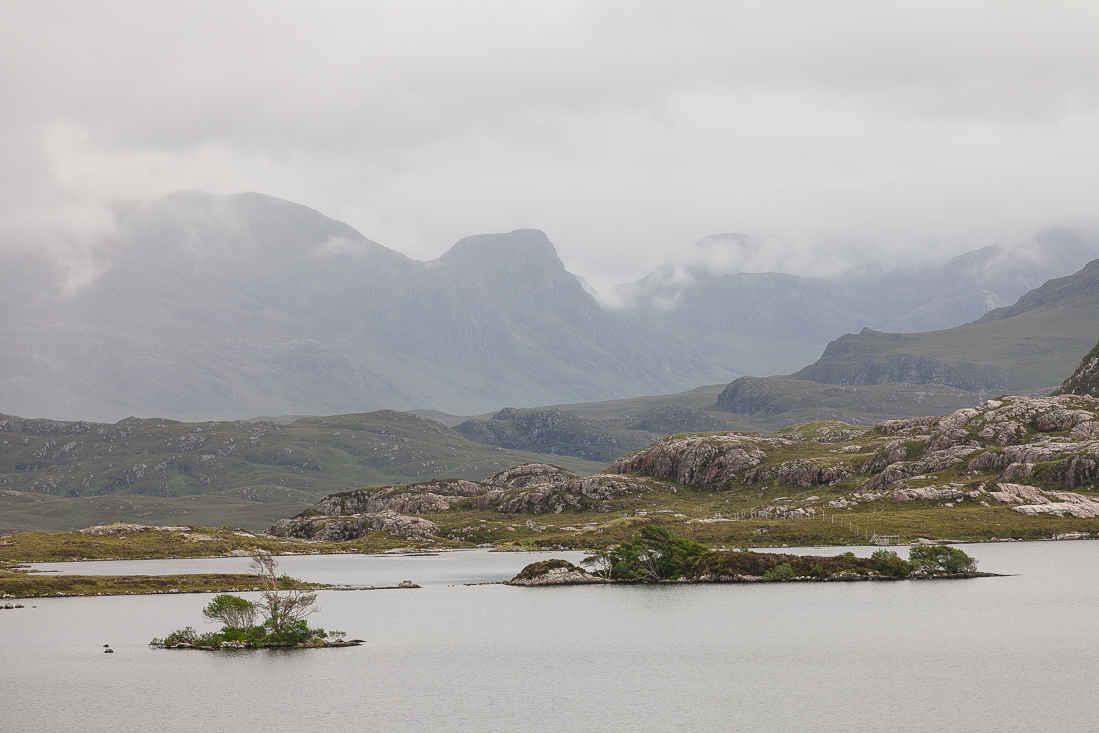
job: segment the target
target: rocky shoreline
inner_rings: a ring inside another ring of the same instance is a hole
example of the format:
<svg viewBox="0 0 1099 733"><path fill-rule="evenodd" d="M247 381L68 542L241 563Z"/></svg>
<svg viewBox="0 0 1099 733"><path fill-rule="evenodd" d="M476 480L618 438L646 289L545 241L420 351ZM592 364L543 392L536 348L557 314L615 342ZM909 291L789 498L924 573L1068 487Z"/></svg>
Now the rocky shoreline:
<svg viewBox="0 0 1099 733"><path fill-rule="evenodd" d="M725 584L729 583L852 582L868 582L877 581L894 582L906 580L938 580L965 579L983 577L1005 577L1001 574L983 572L949 573L921 576L896 577L877 575L862 575L855 573L844 573L829 577L799 576L782 579L751 575L708 574L693 578L682 578L675 580L649 581L631 580L614 580L595 576L575 566L573 570L555 570L534 578L516 578L502 584L523 587L537 587L575 585L638 584Z"/></svg>
<svg viewBox="0 0 1099 733"><path fill-rule="evenodd" d="M901 560L895 553L879 551L869 558L859 558L851 553L835 556L792 555L743 551L708 551L684 562L680 570L652 573L647 569L660 562L660 554L653 555L650 560L642 558L642 565L624 566L596 555L583 561L600 571L593 573L562 559L552 559L530 564L504 585L535 587L574 585L686 583L690 584L719 583L854 582L876 581L969 579L983 577L1004 577L1000 574L976 571L976 560L953 548L943 548L938 550L914 551L910 561Z"/></svg>
<svg viewBox="0 0 1099 733"><path fill-rule="evenodd" d="M231 650L252 649L256 648L249 642L224 641L216 646L198 645L184 642L168 646L158 646L163 649L188 649L204 651L214 651ZM338 641L293 645L263 645L263 649L312 649L362 646L364 640L355 639L346 641Z"/></svg>

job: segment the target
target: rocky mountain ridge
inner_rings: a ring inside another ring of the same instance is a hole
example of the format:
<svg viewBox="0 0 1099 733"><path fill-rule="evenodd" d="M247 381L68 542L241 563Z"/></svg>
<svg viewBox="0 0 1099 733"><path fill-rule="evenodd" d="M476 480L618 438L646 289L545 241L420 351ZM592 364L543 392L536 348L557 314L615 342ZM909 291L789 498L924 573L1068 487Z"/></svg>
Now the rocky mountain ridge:
<svg viewBox="0 0 1099 733"><path fill-rule="evenodd" d="M904 331L926 323L954 325L1007 302L1040 279L1067 274L1086 255L1099 253L1099 238L1087 231L1049 230L1014 248L999 246L975 251L932 273L885 273L828 281L776 273L697 271L688 284L664 283L655 292L668 308L639 299L631 310L605 309L563 265L548 237L534 229L466 237L430 263L414 261L309 208L254 193L218 197L194 191L115 206L116 227L80 255L58 263L41 252L0 251L0 303L6 315L0 331L0 403L3 412L111 422L127 415L161 415L182 420L235 419L261 414L335 414L390 409L428 408L471 416L509 405L525 407L675 392L751 374L791 372L816 358L829 340L851 330L892 324L884 315L940 314L904 321ZM902 364L898 369L936 374L936 369Z"/></svg>
<svg viewBox="0 0 1099 733"><path fill-rule="evenodd" d="M64 269L43 255L16 255L0 250L0 288L12 305L0 330L0 406L8 413L113 421L130 414L155 414L177 419L232 419L261 414L327 414L427 407L472 415L505 403L528 405L674 391L733 376L708 362L684 339L649 321L604 310L563 265L545 234L530 229L464 238L438 259L420 263L371 241L352 228L305 207L258 194L223 196L186 192L151 201L118 205L116 231L95 249L82 280L63 282Z"/></svg>

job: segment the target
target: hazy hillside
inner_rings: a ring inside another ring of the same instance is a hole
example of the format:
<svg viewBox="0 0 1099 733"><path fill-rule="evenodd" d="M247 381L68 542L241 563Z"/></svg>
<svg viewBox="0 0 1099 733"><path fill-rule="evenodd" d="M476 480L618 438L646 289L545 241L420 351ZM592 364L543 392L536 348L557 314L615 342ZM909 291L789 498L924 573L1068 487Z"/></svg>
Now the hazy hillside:
<svg viewBox="0 0 1099 733"><path fill-rule="evenodd" d="M461 415L492 414L501 408L591 402L677 392L742 376L793 372L818 358L828 342L845 333L894 322L907 331L920 324L957 325L1014 299L1049 276L1069 274L1083 256L1099 251L1099 236L1054 229L1012 246L998 245L971 252L933 271L826 280L774 273L720 273L720 247L737 247L745 267L766 253L769 241L727 235L708 238L715 260L685 269L665 268L628 288L627 309L606 310L563 265L548 237L534 229L466 237L435 261L416 262L309 208L256 193L220 197L193 191L117 206L112 232L62 261L31 253L0 249L0 411L12 414L113 422L131 414L187 420L236 419L260 415L340 414L388 408L434 410ZM1013 379L978 383L1052 386L1064 378L1048 379L1084 350L1048 365L1003 363L988 355L989 368L1009 370ZM1027 354L1001 338L991 348Z"/></svg>
<svg viewBox="0 0 1099 733"><path fill-rule="evenodd" d="M861 385L900 382L917 384L938 383L969 390L991 390L1014 394L1051 391L1072 373L1084 353L1099 339L1099 261L1094 261L1072 276L1052 280L1022 297L1016 305L992 311L975 322L951 329L913 334L886 333L865 329L857 334L848 334L830 343L820 359L794 374L794 378L830 384Z"/></svg>
<svg viewBox="0 0 1099 733"><path fill-rule="evenodd" d="M620 286L615 293L629 312L643 313L670 330L685 334L714 364L734 372L755 375L790 373L819 358L827 343L845 333L856 333L865 328L903 333L948 329L973 321L989 311L1014 303L1018 298L1050 279L1069 275L1099 256L1099 233L1085 229L1077 230L1048 229L1024 240L987 246L954 258L941 266L921 271L871 271L830 278L818 278L754 271L726 274L704 266L662 267L636 282ZM763 252L772 243L744 235L716 235L695 244L720 262L723 256L739 267L767 265Z"/></svg>
<svg viewBox="0 0 1099 733"><path fill-rule="evenodd" d="M183 423L162 419L128 418L114 424L32 420L0 414L0 529L39 528L80 528L90 521L142 518L154 514L158 521L222 514L220 525L230 521L257 529L332 492L386 483L401 483L451 477L481 480L509 466L538 459L538 454L482 445L439 423L400 412L379 412L301 419L289 425L240 421ZM584 475L603 465L561 455L553 461Z"/></svg>
<svg viewBox="0 0 1099 733"><path fill-rule="evenodd" d="M531 230L466 238L435 262L416 262L371 241L349 227L305 207L258 194L218 196L189 192L117 207L117 228L75 275L43 258L11 256L12 268L0 267L0 285L9 309L0 331L0 408L9 413L110 421L132 414L191 419L239 418L259 414L321 414L418 407L470 414L498 408L502 402L521 405L671 391L736 376L709 364L681 338L641 318L604 312L561 263L546 236Z"/></svg>

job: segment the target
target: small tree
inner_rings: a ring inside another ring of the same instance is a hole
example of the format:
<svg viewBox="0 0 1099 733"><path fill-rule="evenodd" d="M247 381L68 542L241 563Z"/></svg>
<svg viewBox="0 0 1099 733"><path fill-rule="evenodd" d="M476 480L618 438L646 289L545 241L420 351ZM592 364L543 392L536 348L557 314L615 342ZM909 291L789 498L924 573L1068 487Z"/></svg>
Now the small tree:
<svg viewBox="0 0 1099 733"><path fill-rule="evenodd" d="M658 525L647 525L642 527L637 535L602 553L604 557L597 553L590 558L593 567L608 568L609 576L615 579L637 580L651 582L678 578L688 572L692 559L707 551L706 547L685 537L679 536Z"/></svg>
<svg viewBox="0 0 1099 733"><path fill-rule="evenodd" d="M319 609L315 607L316 594L306 589L300 581L284 575L280 577L277 572L277 561L270 553L260 550L256 550L251 553L249 569L258 576L262 585L260 607L266 616L265 624L269 626L273 632L281 634L290 626L304 625L304 619Z"/></svg>
<svg viewBox="0 0 1099 733"><path fill-rule="evenodd" d="M256 625L257 609L254 604L243 598L227 594L222 594L215 597L201 613L211 622L221 622L225 627L247 631Z"/></svg>
<svg viewBox="0 0 1099 733"><path fill-rule="evenodd" d="M613 563L610 550L592 550L579 564L590 569L593 575L608 579L612 577Z"/></svg>
<svg viewBox="0 0 1099 733"><path fill-rule="evenodd" d="M876 551L870 556L870 560L873 565L875 571L882 575L901 578L908 576L912 570L911 564L898 556L897 553L889 550L881 549Z"/></svg>
<svg viewBox="0 0 1099 733"><path fill-rule="evenodd" d="M909 562L914 571L926 574L943 573L953 574L958 573L972 572L976 570L977 561L959 549L947 546L912 546L909 552Z"/></svg>

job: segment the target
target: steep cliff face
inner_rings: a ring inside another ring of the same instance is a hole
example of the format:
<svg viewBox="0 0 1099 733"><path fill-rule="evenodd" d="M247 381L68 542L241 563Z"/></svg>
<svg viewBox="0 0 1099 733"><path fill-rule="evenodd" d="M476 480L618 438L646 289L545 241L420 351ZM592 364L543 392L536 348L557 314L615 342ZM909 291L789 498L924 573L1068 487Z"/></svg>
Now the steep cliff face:
<svg viewBox="0 0 1099 733"><path fill-rule="evenodd" d="M1085 355L1078 368L1062 385L1055 393L1065 395L1088 395L1099 398L1099 343L1089 353Z"/></svg>

